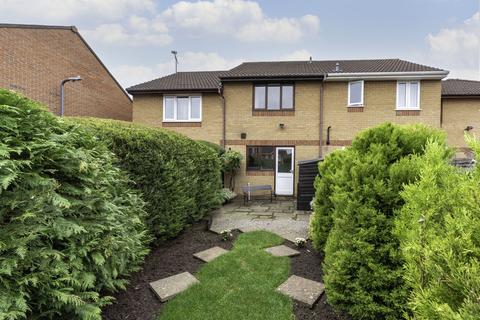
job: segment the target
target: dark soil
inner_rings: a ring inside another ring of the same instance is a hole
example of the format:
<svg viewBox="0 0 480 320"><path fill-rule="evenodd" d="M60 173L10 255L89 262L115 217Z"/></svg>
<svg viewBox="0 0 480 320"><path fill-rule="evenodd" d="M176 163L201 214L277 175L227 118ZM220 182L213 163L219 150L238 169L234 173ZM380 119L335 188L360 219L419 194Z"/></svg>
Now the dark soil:
<svg viewBox="0 0 480 320"><path fill-rule="evenodd" d="M163 305L151 290L149 286L150 282L186 271L195 274L204 263L192 256L194 253L217 246L230 250L233 241L223 242L220 236L207 230L207 223L197 223L176 238L165 243L160 247L154 248L146 259L142 270L133 274L130 278L130 283L125 291L119 292L113 295L117 299L114 303L104 308L102 318L108 320L153 320L161 311ZM320 267L322 259L320 255L312 249L309 242L306 247L300 249L301 255L292 258L292 274L318 281L322 281L322 273ZM334 319L347 319L349 318L336 314L326 302L324 294L311 310L306 304L294 302L294 311L297 320L323 319L327 320ZM296 247L287 241L286 241L287 246ZM239 234L234 232L235 237Z"/></svg>
<svg viewBox="0 0 480 320"><path fill-rule="evenodd" d="M323 282L323 273L320 266L323 261L323 257L318 252L313 249L310 241L309 240L304 248L298 248L293 244L287 241L284 244L301 252L301 254L291 258L291 274L316 281ZM293 300L296 320L309 320L313 319L332 320L346 320L351 318L341 313L336 313L326 300L326 295L325 292L311 309L308 305Z"/></svg>

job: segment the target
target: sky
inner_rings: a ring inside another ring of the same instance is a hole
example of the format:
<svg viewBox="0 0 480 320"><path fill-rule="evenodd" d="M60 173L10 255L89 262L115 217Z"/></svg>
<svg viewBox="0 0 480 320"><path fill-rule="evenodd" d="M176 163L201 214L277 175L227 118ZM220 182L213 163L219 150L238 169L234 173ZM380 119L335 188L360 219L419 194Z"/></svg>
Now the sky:
<svg viewBox="0 0 480 320"><path fill-rule="evenodd" d="M134 0L0 0L0 22L13 23L59 25L74 25L121 84L126 87L163 76L174 72L174 64L171 50L178 50L179 71L218 70L227 70L245 61L286 60L327 60L389 58L398 58L450 70L449 77L480 80L480 0L256 0L208 0L190 1Z"/></svg>

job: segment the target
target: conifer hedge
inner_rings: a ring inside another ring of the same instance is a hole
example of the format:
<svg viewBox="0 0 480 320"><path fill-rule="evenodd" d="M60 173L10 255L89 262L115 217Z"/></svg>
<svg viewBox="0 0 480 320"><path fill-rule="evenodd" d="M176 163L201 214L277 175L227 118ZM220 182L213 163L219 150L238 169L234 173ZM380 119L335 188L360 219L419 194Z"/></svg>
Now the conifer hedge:
<svg viewBox="0 0 480 320"><path fill-rule="evenodd" d="M149 239L143 220L144 216L143 203L137 191L130 189L126 174L116 167L114 155L90 134L55 117L37 103L6 90L0 90L0 319L46 319L100 319L100 308L112 299L98 294L102 290L110 291L125 287L125 282L122 278L136 269L147 253L146 244Z"/></svg>
<svg viewBox="0 0 480 320"><path fill-rule="evenodd" d="M120 159L120 166L127 171L135 182L134 186L142 192L148 215L146 219L148 226L158 242L175 236L189 224L205 217L210 210L221 203L220 195L221 185L221 165L216 149L173 132L120 121L83 118L71 120L92 132L101 140L106 142L110 148Z"/></svg>
<svg viewBox="0 0 480 320"><path fill-rule="evenodd" d="M409 299L409 305L414 319L463 320L480 319L480 170L478 166L471 172L467 173L449 164L445 159L445 147L436 143L430 143L427 148L426 155L420 161L420 179L416 183L406 186L402 194L405 204L396 222L396 234L400 240L400 248L405 260L404 280L412 290ZM470 140L470 145L475 151L477 160L480 154L479 144Z"/></svg>
<svg viewBox="0 0 480 320"><path fill-rule="evenodd" d="M364 131L354 139L351 147L327 156L319 168L321 178L316 181L315 211L311 223L311 236L316 247L325 251L323 271L328 301L337 308L346 311L356 319L400 319L407 310L406 306L408 290L403 277L403 260L397 236L393 233L395 218L404 202L400 195L404 185L416 181L419 176L418 157L422 155L429 140L435 140L446 149L445 140L443 132L422 125L400 126L387 123Z"/></svg>

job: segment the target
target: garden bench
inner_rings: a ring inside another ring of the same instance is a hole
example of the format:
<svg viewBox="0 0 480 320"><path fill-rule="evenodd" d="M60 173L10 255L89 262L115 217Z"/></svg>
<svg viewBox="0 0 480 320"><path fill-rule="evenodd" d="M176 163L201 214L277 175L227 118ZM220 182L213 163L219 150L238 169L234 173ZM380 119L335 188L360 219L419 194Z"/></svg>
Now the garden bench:
<svg viewBox="0 0 480 320"><path fill-rule="evenodd" d="M273 190L271 185L253 185L247 184L249 185L243 186L241 187L243 194L244 205L249 202L251 198L251 194L254 192L261 191L270 191L270 201L273 202Z"/></svg>

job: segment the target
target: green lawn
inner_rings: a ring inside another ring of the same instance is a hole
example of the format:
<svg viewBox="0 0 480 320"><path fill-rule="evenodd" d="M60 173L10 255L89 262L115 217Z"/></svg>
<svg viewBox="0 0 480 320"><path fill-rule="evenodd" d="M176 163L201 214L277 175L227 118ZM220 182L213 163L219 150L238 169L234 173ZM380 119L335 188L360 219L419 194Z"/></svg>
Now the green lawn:
<svg viewBox="0 0 480 320"><path fill-rule="evenodd" d="M204 265L196 275L200 283L190 288L167 303L164 309L158 317L162 320L179 320L184 319L193 320L197 319L201 320L256 319L294 320L292 303L290 299L276 292L275 289L288 278L290 267L289 257L274 257L264 251L264 248L281 244L284 240L276 235L262 231L257 231L248 233L241 234L234 244L232 251Z"/></svg>

